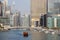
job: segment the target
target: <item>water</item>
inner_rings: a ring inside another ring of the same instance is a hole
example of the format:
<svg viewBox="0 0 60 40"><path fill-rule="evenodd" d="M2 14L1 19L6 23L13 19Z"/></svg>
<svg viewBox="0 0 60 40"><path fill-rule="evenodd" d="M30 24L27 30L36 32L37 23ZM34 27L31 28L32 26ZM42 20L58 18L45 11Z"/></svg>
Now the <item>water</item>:
<svg viewBox="0 0 60 40"><path fill-rule="evenodd" d="M23 33L24 30L9 30L11 31L1 32L0 33L0 40L31 40L31 36L30 31L26 31L30 34L29 35L28 37L24 37L22 33Z"/></svg>
<svg viewBox="0 0 60 40"><path fill-rule="evenodd" d="M56 33L50 33L46 34L46 40L60 40L60 33L59 35L56 31Z"/></svg>
<svg viewBox="0 0 60 40"><path fill-rule="evenodd" d="M36 32L32 32L32 36L33 38L31 39L36 40L60 40L60 33L58 36L58 33L52 34L54 33L50 33L40 32L41 33L34 31Z"/></svg>
<svg viewBox="0 0 60 40"><path fill-rule="evenodd" d="M35 32L33 33L33 35L31 35L31 31L26 30L26 32L28 32L29 36L28 37L25 37L23 35L24 30L16 29L15 30L9 30L9 31L2 32L0 31L0 40L31 40L32 39L32 36L34 37L35 36L36 39L38 40L60 40L60 34L59 35L58 34L51 34L51 33L45 34L43 33L41 34L41 33L39 33L38 34ZM39 39L36 38L39 37ZM33 36L33 35L35 35ZM42 38L44 38L42 39ZM38 36L37 35L38 35ZM36 36L37 36L37 37Z"/></svg>
<svg viewBox="0 0 60 40"><path fill-rule="evenodd" d="M58 35L56 34L49 34L51 33L47 34L47 40L58 40Z"/></svg>

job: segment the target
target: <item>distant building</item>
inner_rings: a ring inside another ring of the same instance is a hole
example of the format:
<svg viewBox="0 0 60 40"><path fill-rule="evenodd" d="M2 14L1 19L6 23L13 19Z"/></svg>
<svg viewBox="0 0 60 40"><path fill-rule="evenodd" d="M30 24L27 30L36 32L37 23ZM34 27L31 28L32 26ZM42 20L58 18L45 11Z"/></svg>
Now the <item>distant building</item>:
<svg viewBox="0 0 60 40"><path fill-rule="evenodd" d="M20 26L20 12L17 11L14 17L14 26Z"/></svg>
<svg viewBox="0 0 60 40"><path fill-rule="evenodd" d="M21 25L20 22L20 18L21 16L20 11L17 12L18 16L17 25L20 26Z"/></svg>
<svg viewBox="0 0 60 40"><path fill-rule="evenodd" d="M8 9L7 10L8 4L8 0L1 0L1 1L3 4L3 16L5 17L6 16L6 12Z"/></svg>
<svg viewBox="0 0 60 40"><path fill-rule="evenodd" d="M24 27L30 27L31 25L31 20L30 15L24 14L21 18L21 26Z"/></svg>
<svg viewBox="0 0 60 40"><path fill-rule="evenodd" d="M5 17L8 17L9 19L11 12L11 6L7 6L6 9L5 13Z"/></svg>
<svg viewBox="0 0 60 40"><path fill-rule="evenodd" d="M11 27L14 26L14 15L10 15L10 25Z"/></svg>
<svg viewBox="0 0 60 40"><path fill-rule="evenodd" d="M10 23L10 19L8 17L4 16L5 12L5 7L4 2L1 2L6 0L1 0L0 3L0 23L2 23L4 25L9 25Z"/></svg>
<svg viewBox="0 0 60 40"><path fill-rule="evenodd" d="M0 0L0 16L3 16L3 4Z"/></svg>
<svg viewBox="0 0 60 40"><path fill-rule="evenodd" d="M4 25L10 25L10 19L7 17L0 17L0 23L2 23Z"/></svg>
<svg viewBox="0 0 60 40"><path fill-rule="evenodd" d="M29 19L29 25L31 28L31 14L28 15Z"/></svg>
<svg viewBox="0 0 60 40"><path fill-rule="evenodd" d="M10 26L20 26L20 12L19 11L15 11L17 12L11 15L10 16Z"/></svg>

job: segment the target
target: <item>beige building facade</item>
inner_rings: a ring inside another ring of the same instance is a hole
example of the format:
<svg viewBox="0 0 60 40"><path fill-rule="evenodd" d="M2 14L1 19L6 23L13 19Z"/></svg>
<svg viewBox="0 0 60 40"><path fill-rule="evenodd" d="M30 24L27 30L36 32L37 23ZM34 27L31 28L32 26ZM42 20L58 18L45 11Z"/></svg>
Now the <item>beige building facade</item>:
<svg viewBox="0 0 60 40"><path fill-rule="evenodd" d="M40 19L41 14L46 14L46 8L47 0L31 0L31 18L32 16L31 23L32 25L30 26L34 27L35 24L34 23L35 21L39 21Z"/></svg>

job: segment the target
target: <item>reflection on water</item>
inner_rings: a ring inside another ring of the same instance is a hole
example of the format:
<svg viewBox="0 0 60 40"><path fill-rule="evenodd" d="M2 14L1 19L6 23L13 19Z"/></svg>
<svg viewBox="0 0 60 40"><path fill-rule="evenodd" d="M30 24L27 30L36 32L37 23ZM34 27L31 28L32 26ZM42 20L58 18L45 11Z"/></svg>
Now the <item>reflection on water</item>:
<svg viewBox="0 0 60 40"><path fill-rule="evenodd" d="M24 31L22 30L11 30L7 32L0 32L0 40L31 40L31 38L30 31L26 31L30 34L29 35L28 37L23 37L22 32Z"/></svg>
<svg viewBox="0 0 60 40"><path fill-rule="evenodd" d="M46 33L42 31L42 32L39 33L35 31L35 32L31 32L35 34L32 34L32 36L33 38L32 38L33 40L60 40L60 34L59 35L56 33L53 32L51 33L49 32L49 33ZM37 36L38 35L38 36ZM38 38L37 38L38 37Z"/></svg>
<svg viewBox="0 0 60 40"><path fill-rule="evenodd" d="M51 33L47 34L47 40L58 40L58 35L56 34L49 34Z"/></svg>
<svg viewBox="0 0 60 40"><path fill-rule="evenodd" d="M60 34L56 34L55 32L55 34L49 33L47 34L46 35L46 40L60 40Z"/></svg>

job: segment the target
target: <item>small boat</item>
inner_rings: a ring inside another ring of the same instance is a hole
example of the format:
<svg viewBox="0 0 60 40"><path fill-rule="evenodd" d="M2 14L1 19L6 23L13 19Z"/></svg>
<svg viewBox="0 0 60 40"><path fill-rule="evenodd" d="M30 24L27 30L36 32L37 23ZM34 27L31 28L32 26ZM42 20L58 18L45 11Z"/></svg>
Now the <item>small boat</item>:
<svg viewBox="0 0 60 40"><path fill-rule="evenodd" d="M28 37L28 32L23 32L23 36L25 37Z"/></svg>

